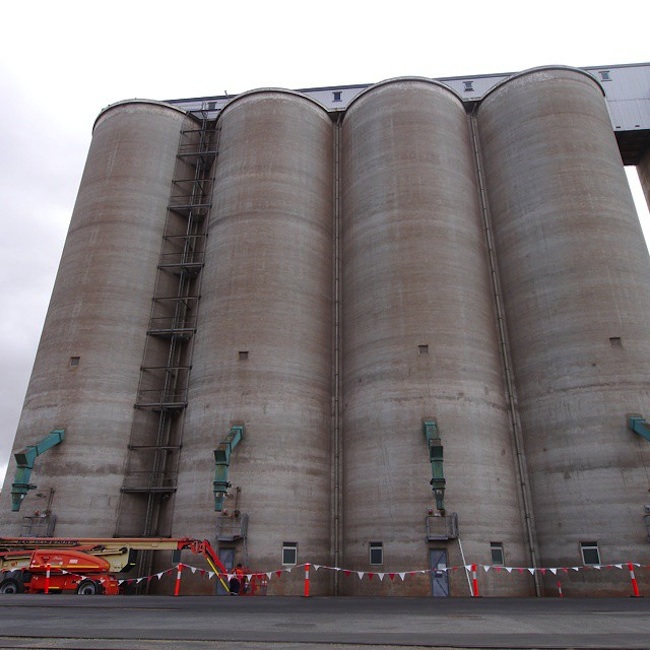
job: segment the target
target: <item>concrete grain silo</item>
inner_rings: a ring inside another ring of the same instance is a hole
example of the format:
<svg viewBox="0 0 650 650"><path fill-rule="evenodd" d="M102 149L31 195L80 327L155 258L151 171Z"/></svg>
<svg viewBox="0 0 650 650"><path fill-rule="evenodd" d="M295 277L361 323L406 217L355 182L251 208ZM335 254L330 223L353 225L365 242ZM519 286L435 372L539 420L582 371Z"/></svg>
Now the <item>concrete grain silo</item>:
<svg viewBox="0 0 650 650"><path fill-rule="evenodd" d="M312 594L468 596L473 564L484 595L552 595L557 571L562 570L566 595L626 594L630 586L624 572L591 570L631 562L649 566L650 505L647 467L650 463L650 264L622 165L637 165L646 195L650 195L650 64L582 69L551 67L519 73L439 80L407 77L366 85L296 90L261 89L241 94L159 102L136 100L111 105L99 115L15 442L0 502L0 536L186 537L209 539L228 568L238 562L269 577L268 594L301 594L304 563L312 565ZM184 579L184 593L220 593L219 582L195 571ZM141 554L135 573L145 577L168 568L172 558Z"/></svg>
<svg viewBox="0 0 650 650"><path fill-rule="evenodd" d="M463 552L489 561L491 542L502 544L511 562L528 563L499 347L470 130L462 102L449 88L426 79L397 79L373 86L354 100L343 119L342 212L343 475L344 559L347 564L378 572L399 572L413 564L465 565ZM458 515L461 536L444 539L431 534L424 522L437 523L428 514L438 509L431 493L432 467L423 422L435 422L444 453L445 507ZM430 575L409 581L407 593L423 595L431 592ZM346 593L378 592L376 586L358 581L343 582ZM468 593L464 575L454 574L454 593ZM526 580L511 580L511 593L528 593ZM381 592L406 591L407 585L386 581Z"/></svg>
<svg viewBox="0 0 650 650"><path fill-rule="evenodd" d="M220 552L225 563L241 562L249 566L283 566L283 549L296 545L297 561L328 562L330 558L330 464L332 321L333 124L324 108L297 93L270 90L245 94L232 101L218 117L219 149L201 292L201 299L174 527L177 535L189 530L211 539L215 534L214 498L211 489L216 466L212 453L233 426L243 425L243 438L232 451L228 481L233 484L232 498L225 499L218 521ZM291 585L290 576L270 582L269 593L281 593ZM229 539L225 529L238 526L238 534ZM314 586L315 592L326 593L327 582Z"/></svg>
<svg viewBox="0 0 650 650"><path fill-rule="evenodd" d="M114 532L141 363L170 188L170 180L175 164L181 126L189 120L184 111L156 102L135 101L116 104L102 112L95 123L91 144L16 437L15 449L36 444L53 429L65 430L65 441L50 450L35 464L31 479L39 488L30 495L28 510L11 517L3 512L3 535L18 535L40 519L23 521L20 515L50 510L56 513L59 529L69 535L111 536ZM9 469L7 486L3 491L3 511L8 509L13 473Z"/></svg>
<svg viewBox="0 0 650 650"><path fill-rule="evenodd" d="M650 395L650 268L645 244L600 86L584 71L562 68L545 68L520 74L493 89L477 111L489 209L494 232L526 454L530 475L542 567L621 563L647 553L642 511L648 499L649 443L627 429L626 414L645 411ZM615 576L583 572L571 579L576 582L593 581L589 593L613 593ZM618 579L619 590L627 591Z"/></svg>

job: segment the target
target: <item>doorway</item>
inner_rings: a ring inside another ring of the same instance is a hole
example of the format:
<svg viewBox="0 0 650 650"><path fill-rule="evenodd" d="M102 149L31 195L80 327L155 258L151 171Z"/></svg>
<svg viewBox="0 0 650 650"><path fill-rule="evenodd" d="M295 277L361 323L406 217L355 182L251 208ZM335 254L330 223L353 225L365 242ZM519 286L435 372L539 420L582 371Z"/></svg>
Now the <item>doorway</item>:
<svg viewBox="0 0 650 650"><path fill-rule="evenodd" d="M446 549L429 549L429 554L431 574L432 597L449 597L449 584L447 568L447 553Z"/></svg>
<svg viewBox="0 0 650 650"><path fill-rule="evenodd" d="M235 548L219 548L219 559L228 571L231 572L234 566L235 556ZM221 580L217 580L216 591L216 595L229 595L229 591L222 584Z"/></svg>

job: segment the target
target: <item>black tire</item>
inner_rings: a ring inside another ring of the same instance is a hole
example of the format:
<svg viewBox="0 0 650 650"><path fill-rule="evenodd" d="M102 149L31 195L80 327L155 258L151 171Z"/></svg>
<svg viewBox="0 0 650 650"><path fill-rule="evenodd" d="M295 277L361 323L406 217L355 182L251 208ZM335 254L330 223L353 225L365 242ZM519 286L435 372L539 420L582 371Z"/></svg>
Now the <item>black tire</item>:
<svg viewBox="0 0 650 650"><path fill-rule="evenodd" d="M89 579L85 579L80 582L76 590L76 594L83 595L96 595L102 592L101 586L96 582Z"/></svg>
<svg viewBox="0 0 650 650"><path fill-rule="evenodd" d="M24 590L21 584L16 580L11 578L3 581L0 585L0 594L11 594L22 593Z"/></svg>

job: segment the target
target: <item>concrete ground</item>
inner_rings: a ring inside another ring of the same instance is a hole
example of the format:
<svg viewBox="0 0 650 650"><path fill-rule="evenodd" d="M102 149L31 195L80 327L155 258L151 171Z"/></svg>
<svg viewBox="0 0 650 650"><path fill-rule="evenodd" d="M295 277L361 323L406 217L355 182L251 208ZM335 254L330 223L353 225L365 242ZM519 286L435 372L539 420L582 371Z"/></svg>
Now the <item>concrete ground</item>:
<svg viewBox="0 0 650 650"><path fill-rule="evenodd" d="M450 599L392 598L319 598L281 597L256 598L208 597L22 595L0 595L0 648L56 648L80 650L223 650L255 650L263 648L274 650L390 650L400 648L547 649L551 648L600 649L638 649L650 647L650 599L547 599L457 598Z"/></svg>

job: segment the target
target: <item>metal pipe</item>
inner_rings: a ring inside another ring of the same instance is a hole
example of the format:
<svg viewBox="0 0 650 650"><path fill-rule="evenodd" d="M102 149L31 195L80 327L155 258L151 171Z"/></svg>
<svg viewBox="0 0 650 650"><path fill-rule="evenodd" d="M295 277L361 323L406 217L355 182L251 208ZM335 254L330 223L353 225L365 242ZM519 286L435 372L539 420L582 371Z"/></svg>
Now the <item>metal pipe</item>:
<svg viewBox="0 0 650 650"><path fill-rule="evenodd" d="M334 131L334 199L333 203L334 211L333 252L334 256L333 265L333 327L334 331L333 344L333 486L333 554L334 566L338 567L340 562L342 501L341 492L341 420L340 409L341 373L340 324L340 277L341 271L340 248L340 216L341 212L340 177L340 149L342 113L337 116ZM334 571L334 596L339 594L339 571Z"/></svg>

